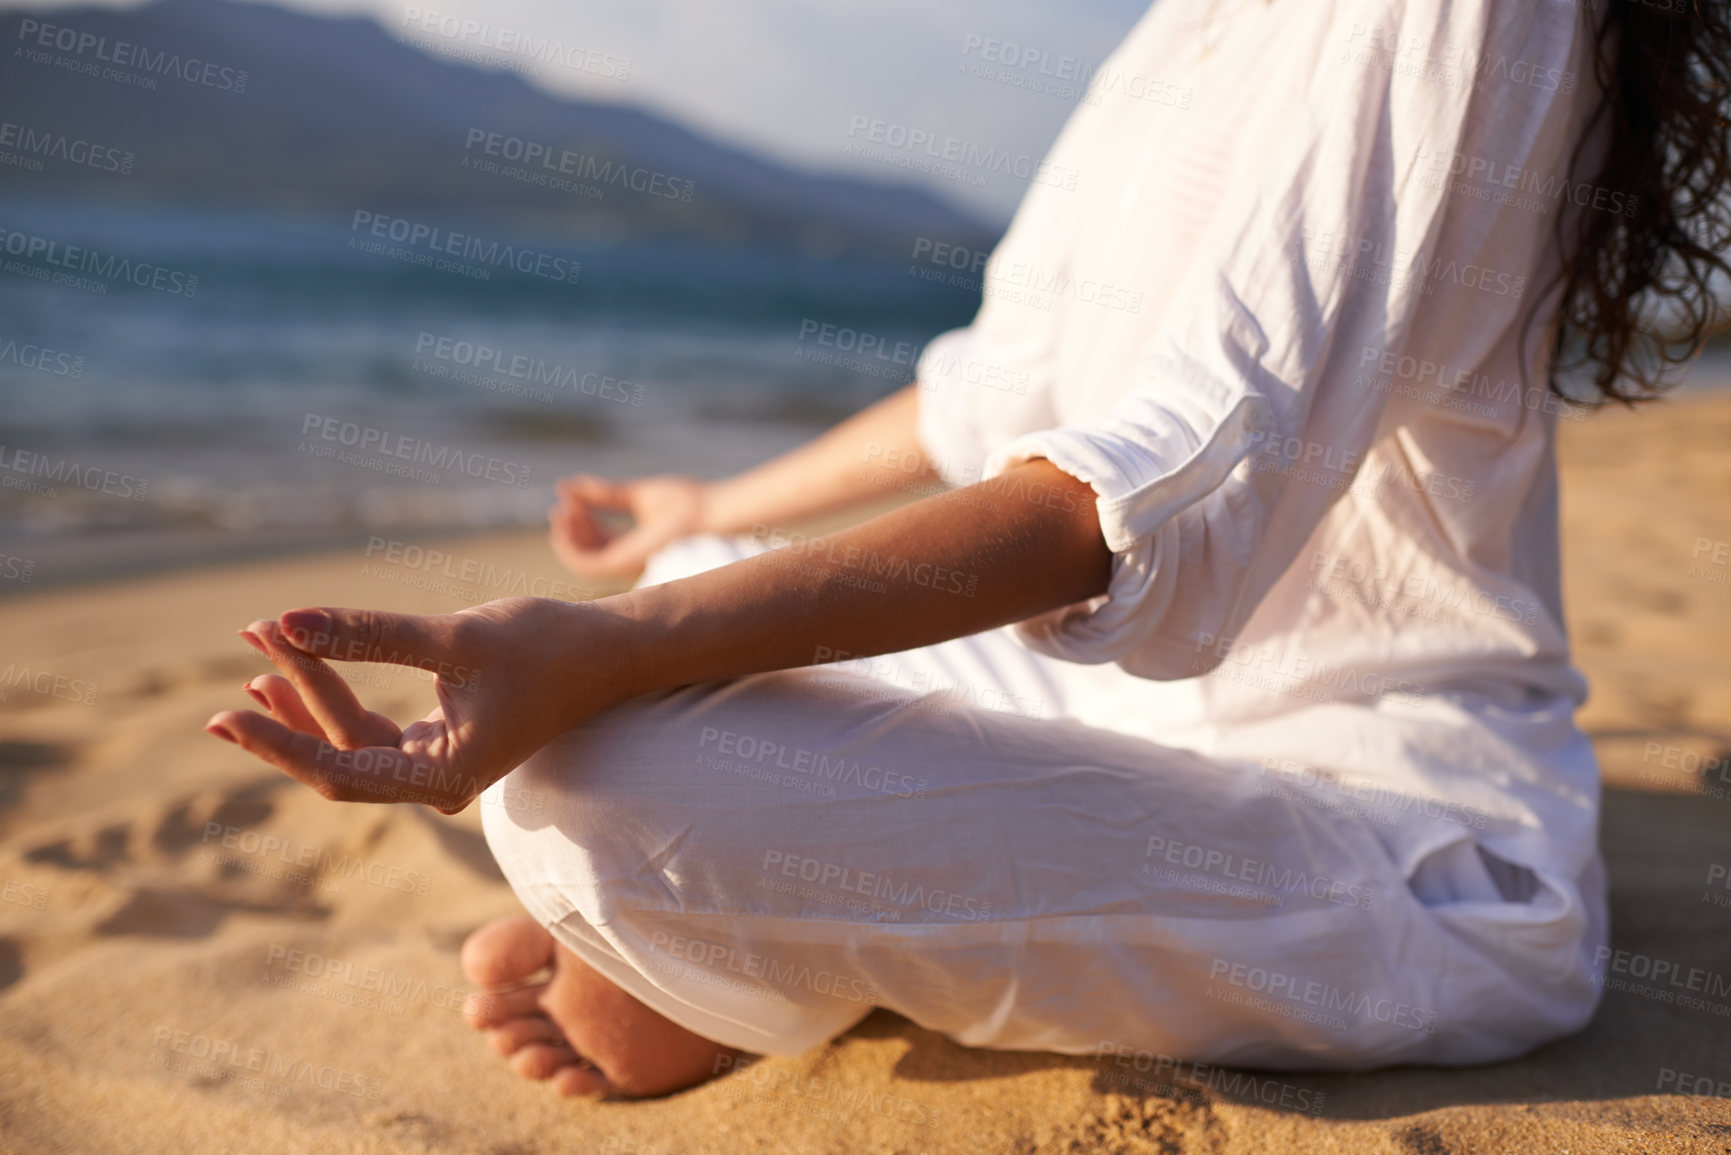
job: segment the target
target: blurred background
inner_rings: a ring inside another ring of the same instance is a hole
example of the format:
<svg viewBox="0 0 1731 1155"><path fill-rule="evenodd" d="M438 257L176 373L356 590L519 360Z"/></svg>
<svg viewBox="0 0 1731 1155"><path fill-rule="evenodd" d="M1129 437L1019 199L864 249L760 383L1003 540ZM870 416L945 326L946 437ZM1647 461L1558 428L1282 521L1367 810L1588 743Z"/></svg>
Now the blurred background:
<svg viewBox="0 0 1731 1155"><path fill-rule="evenodd" d="M1558 422L1567 625L1593 694L1578 718L1600 753L1616 971L1589 1032L1498 1068L1294 1077L1327 1108L1310 1119L1241 1090L1155 1078L1127 1085L1090 1059L969 1051L880 1011L831 1047L763 1064L773 1095L741 1077L640 1106L561 1103L517 1077L461 1025L459 944L477 925L518 908L482 839L478 806L448 820L420 806L334 806L201 730L266 664L233 630L299 604L435 613L514 593L593 594L560 570L542 533L554 479L575 472L720 476L766 458L910 380L923 344L975 314L985 262L1051 143L1148 0L462 0L155 3L0 5L0 1151L235 1152L828 1151L1722 1151L1731 1128L1731 859L1731 503L1731 357L1722 338L1664 404ZM342 673L369 707L407 721L432 704L430 681L403 667L353 664ZM217 1045L360 1078L366 1097L200 1061ZM865 1110L814 1112L798 1080L915 1103L931 1128ZM1656 970L1710 980L1692 1003L1637 980ZM302 955L341 963L340 979L285 965ZM374 879L426 879L413 894Z"/></svg>
<svg viewBox="0 0 1731 1155"><path fill-rule="evenodd" d="M914 354L935 333L969 321L980 299L980 268L1089 78L1146 6L1138 0L1078 0L1069 4L650 0L410 6L387 2L163 0L139 5L39 5L0 8L0 445L0 555L27 560L33 586L331 544L360 535L542 524L553 479L569 472L722 474L768 456L911 379Z"/></svg>

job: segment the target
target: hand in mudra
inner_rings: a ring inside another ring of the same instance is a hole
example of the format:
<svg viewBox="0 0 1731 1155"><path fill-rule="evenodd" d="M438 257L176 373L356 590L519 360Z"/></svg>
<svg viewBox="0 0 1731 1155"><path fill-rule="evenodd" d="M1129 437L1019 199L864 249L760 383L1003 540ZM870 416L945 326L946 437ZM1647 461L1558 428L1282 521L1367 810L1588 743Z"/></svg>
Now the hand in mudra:
<svg viewBox="0 0 1731 1155"><path fill-rule="evenodd" d="M363 802L418 802L456 814L551 739L585 718L629 696L617 659L626 648L605 644L613 614L593 604L514 597L443 615L422 616L342 609L294 610L277 621L259 620L240 632L281 671L256 678L245 688L269 713L226 711L215 715L205 727L333 800ZM406 727L363 707L327 659L412 665L435 675L438 707Z"/></svg>
<svg viewBox="0 0 1731 1155"><path fill-rule="evenodd" d="M649 557L675 539L701 530L709 488L706 483L680 476L660 476L618 482L586 474L560 479L555 486L557 503L549 512L549 542L557 558L576 576L595 579L634 578L641 574ZM613 532L600 517L606 512L630 514L634 525L621 532Z"/></svg>

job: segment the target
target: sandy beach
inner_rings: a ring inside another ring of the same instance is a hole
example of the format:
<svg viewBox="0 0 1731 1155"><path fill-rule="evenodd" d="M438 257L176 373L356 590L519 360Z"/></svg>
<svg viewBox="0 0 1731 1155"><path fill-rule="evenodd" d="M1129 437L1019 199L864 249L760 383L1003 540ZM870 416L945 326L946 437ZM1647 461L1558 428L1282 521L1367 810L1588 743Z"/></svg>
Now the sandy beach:
<svg viewBox="0 0 1731 1155"><path fill-rule="evenodd" d="M458 946L474 927L517 906L484 845L475 809L449 820L421 807L333 805L201 732L213 711L245 705L241 684L267 667L233 631L298 604L359 605L428 613L565 581L539 534L500 534L422 543L457 563L375 546L59 590L38 588L0 572L0 990L0 1148L8 1152L435 1152L538 1153L894 1152L911 1155L1013 1152L1731 1152L1731 451L1731 396L1719 394L1561 423L1565 595L1578 658L1594 689L1581 717L1603 760L1614 945L1601 1009L1587 1031L1510 1064L1471 1070L1404 1069L1351 1077L1226 1071L1143 1054L1096 1059L968 1051L881 1010L838 1041L796 1059L767 1059L687 1093L643 1104L563 1101L515 1076L463 1022ZM351 669L365 703L405 720L431 705L430 684L398 668ZM459 578L468 559L493 566L493 588Z"/></svg>

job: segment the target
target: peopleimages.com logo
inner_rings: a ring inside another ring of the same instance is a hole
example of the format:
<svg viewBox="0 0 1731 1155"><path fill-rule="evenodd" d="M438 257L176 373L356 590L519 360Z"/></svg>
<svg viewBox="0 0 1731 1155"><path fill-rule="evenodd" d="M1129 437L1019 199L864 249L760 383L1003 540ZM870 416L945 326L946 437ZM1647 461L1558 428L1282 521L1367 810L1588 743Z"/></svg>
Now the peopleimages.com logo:
<svg viewBox="0 0 1731 1155"><path fill-rule="evenodd" d="M558 282L576 284L582 268L581 262L533 248L518 246L399 217L357 208L351 223L351 233L390 241L406 247L406 254L390 253L385 255L408 255L422 249L428 256L438 254L494 268L510 268L520 273ZM350 247L363 247L363 242L351 235Z"/></svg>
<svg viewBox="0 0 1731 1155"><path fill-rule="evenodd" d="M155 88L153 77L172 77L186 83L239 94L245 92L249 75L247 71L171 51L120 40L114 40L72 27L23 18L20 22L17 40L24 43L17 53L28 54L33 63L55 63L41 58L47 49L89 60L71 70L85 73L104 64L123 70L136 70L144 75L137 78L142 87Z"/></svg>
<svg viewBox="0 0 1731 1155"><path fill-rule="evenodd" d="M0 227L0 252L27 262L40 261L48 266L97 278L95 284L126 283L176 296L191 298L197 295L198 277L190 273L86 246L68 244L56 239ZM26 265L15 271L25 271L33 266Z"/></svg>

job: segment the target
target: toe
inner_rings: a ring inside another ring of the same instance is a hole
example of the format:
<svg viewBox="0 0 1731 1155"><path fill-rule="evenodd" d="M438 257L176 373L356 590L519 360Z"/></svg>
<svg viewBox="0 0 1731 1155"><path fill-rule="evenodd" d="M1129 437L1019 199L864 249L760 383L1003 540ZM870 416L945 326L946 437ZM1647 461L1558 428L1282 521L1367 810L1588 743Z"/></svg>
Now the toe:
<svg viewBox="0 0 1731 1155"><path fill-rule="evenodd" d="M509 1057L526 1046L539 1043L566 1044L563 1032L551 1019L543 1016L529 1016L509 1020L489 1032L489 1038L496 1052L503 1057Z"/></svg>
<svg viewBox="0 0 1731 1155"><path fill-rule="evenodd" d="M550 1085L555 1092L563 1097L590 1096L600 1095L611 1089L600 1071L588 1065L579 1064L560 1068L551 1076Z"/></svg>
<svg viewBox="0 0 1731 1155"><path fill-rule="evenodd" d="M473 1029L484 1030L499 1027L512 1020L528 1017L546 1018L539 1005L547 984L537 984L512 990L500 992L474 992L467 997L464 1004L464 1018Z"/></svg>
<svg viewBox="0 0 1731 1155"><path fill-rule="evenodd" d="M527 1079L538 1081L548 1079L562 1068L578 1064L579 1058L570 1046L542 1043L528 1045L517 1051L510 1059L510 1064L517 1074Z"/></svg>
<svg viewBox="0 0 1731 1155"><path fill-rule="evenodd" d="M554 941L550 933L532 918L519 915L497 920L482 927L469 936L461 949L461 965L467 981L478 987L496 987L519 983L552 964Z"/></svg>

